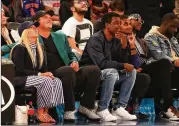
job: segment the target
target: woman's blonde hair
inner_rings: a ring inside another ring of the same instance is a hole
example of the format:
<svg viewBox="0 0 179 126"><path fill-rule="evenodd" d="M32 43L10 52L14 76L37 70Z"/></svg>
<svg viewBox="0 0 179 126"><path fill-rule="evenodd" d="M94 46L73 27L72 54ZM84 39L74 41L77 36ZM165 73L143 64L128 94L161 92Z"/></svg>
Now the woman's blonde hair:
<svg viewBox="0 0 179 126"><path fill-rule="evenodd" d="M22 34L21 36L21 40L20 41L16 46L19 44L21 44L25 46L29 54L32 61L33 67L37 66L36 65L36 58L35 60L36 57L34 57L32 50L30 46L30 41L28 35L28 34L30 31L30 29L25 29ZM37 52L39 53L37 53L39 57L39 61L38 60L37 62L39 62L39 67L40 69L42 67L44 59L43 51L39 41L38 36L36 42L37 48ZM14 47L13 48L11 51L10 57L12 60L12 54Z"/></svg>

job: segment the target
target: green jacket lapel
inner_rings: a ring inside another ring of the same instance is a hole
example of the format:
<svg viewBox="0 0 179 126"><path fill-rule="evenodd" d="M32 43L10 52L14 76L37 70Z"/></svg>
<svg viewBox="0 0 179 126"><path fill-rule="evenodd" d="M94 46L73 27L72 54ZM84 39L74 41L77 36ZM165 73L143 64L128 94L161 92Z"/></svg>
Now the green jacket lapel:
<svg viewBox="0 0 179 126"><path fill-rule="evenodd" d="M61 34L55 35L58 33L51 33L54 43L58 51L58 52L65 64L65 65L69 65L70 60L69 60L67 52L65 45L65 41L64 37L60 35Z"/></svg>

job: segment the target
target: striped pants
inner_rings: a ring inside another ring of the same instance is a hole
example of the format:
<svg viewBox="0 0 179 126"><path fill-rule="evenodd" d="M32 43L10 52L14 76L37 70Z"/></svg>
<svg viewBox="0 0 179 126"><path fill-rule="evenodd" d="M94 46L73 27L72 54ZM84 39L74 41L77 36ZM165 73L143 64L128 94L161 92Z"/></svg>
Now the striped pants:
<svg viewBox="0 0 179 126"><path fill-rule="evenodd" d="M43 76L28 76L27 78L26 85L24 86L28 87L32 87L32 86L36 88L37 90L37 107L40 108L45 107L49 108L54 107L60 104L63 104L64 102L63 91L62 84L60 79L56 78L52 80L51 78Z"/></svg>

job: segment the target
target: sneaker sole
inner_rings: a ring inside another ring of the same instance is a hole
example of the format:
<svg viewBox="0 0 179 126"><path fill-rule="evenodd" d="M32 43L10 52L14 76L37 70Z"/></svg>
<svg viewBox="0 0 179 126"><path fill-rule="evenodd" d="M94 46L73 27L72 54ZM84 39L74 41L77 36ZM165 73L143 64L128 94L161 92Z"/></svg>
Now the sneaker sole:
<svg viewBox="0 0 179 126"><path fill-rule="evenodd" d="M65 119L64 117L64 121L71 122L75 122L75 119Z"/></svg>
<svg viewBox="0 0 179 126"><path fill-rule="evenodd" d="M162 119L169 121L179 121L179 118L172 118L166 117L168 116L164 113L162 113L161 118Z"/></svg>
<svg viewBox="0 0 179 126"><path fill-rule="evenodd" d="M105 120L101 119L102 122L116 122L118 120Z"/></svg>
<svg viewBox="0 0 179 126"><path fill-rule="evenodd" d="M137 120L137 118L135 119L126 119L121 116L117 116L119 115L113 113L112 115L116 116L118 118L116 119L127 121L133 121Z"/></svg>

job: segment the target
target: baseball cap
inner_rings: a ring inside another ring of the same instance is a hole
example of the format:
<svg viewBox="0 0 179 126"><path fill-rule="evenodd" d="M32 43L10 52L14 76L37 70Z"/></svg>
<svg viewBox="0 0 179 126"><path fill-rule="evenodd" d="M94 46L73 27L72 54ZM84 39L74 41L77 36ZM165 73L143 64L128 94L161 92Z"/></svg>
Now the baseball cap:
<svg viewBox="0 0 179 126"><path fill-rule="evenodd" d="M33 20L38 20L38 19L46 14L50 14L48 15L53 16L54 15L54 11L52 10L47 11L43 10L41 10L37 12L36 13L33 17Z"/></svg>
<svg viewBox="0 0 179 126"><path fill-rule="evenodd" d="M21 36L24 30L29 28L33 25L37 27L39 26L39 22L26 21L24 22L23 23L19 25L18 30L19 36Z"/></svg>
<svg viewBox="0 0 179 126"><path fill-rule="evenodd" d="M139 14L132 14L128 16L129 21L130 20L133 19L138 19L136 20L141 19L142 25L144 23L144 19L143 21L141 17Z"/></svg>

